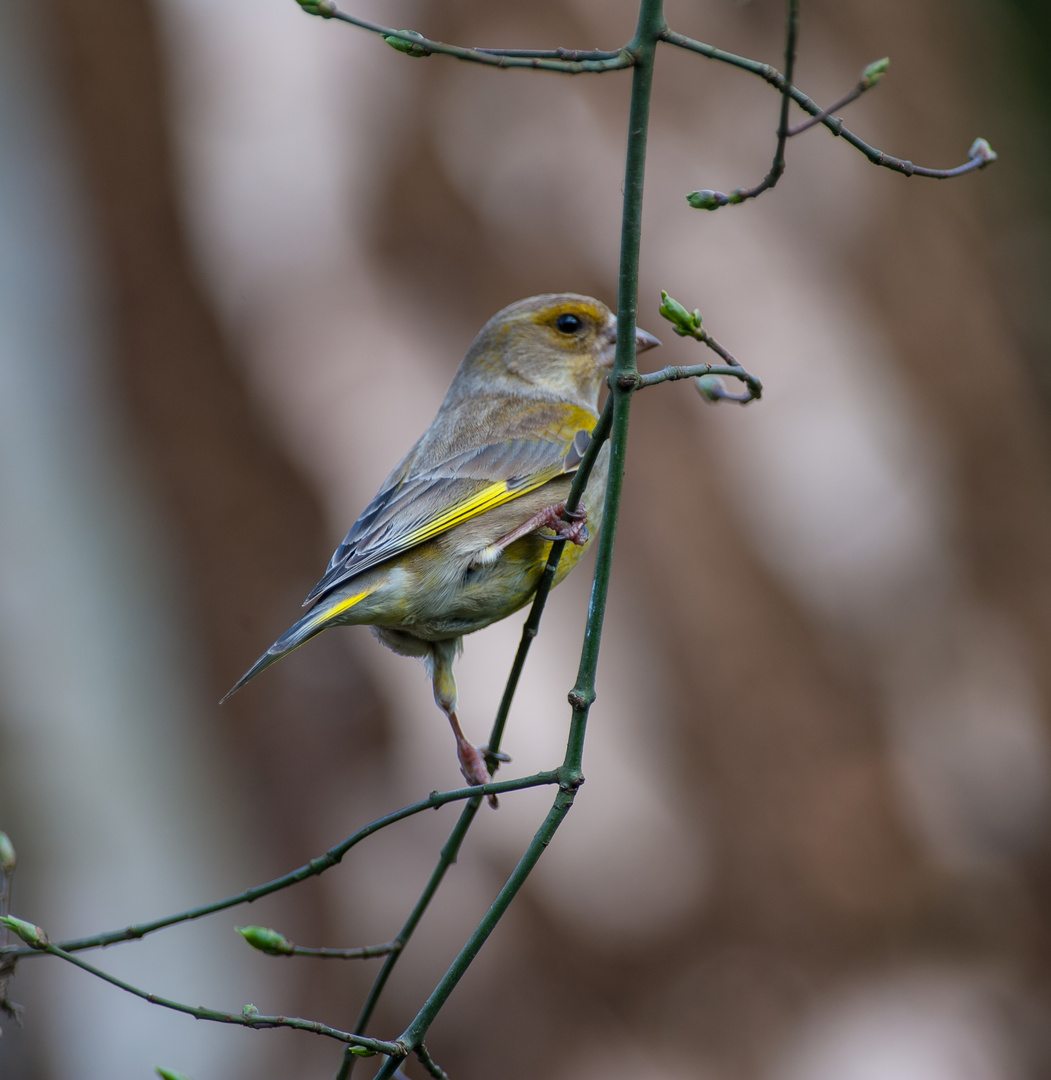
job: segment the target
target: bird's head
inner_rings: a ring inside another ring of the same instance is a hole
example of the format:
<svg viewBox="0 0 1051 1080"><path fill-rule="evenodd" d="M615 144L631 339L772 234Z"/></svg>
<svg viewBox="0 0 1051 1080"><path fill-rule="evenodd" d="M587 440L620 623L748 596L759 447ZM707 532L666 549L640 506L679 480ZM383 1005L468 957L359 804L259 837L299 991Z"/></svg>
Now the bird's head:
<svg viewBox="0 0 1051 1080"><path fill-rule="evenodd" d="M483 327L467 354L463 365L474 378L510 383L509 389L525 389L596 408L601 383L613 365L617 339L617 319L607 306L598 300L575 294L548 294L521 300L500 311ZM661 343L644 330L636 330L636 349L638 353Z"/></svg>

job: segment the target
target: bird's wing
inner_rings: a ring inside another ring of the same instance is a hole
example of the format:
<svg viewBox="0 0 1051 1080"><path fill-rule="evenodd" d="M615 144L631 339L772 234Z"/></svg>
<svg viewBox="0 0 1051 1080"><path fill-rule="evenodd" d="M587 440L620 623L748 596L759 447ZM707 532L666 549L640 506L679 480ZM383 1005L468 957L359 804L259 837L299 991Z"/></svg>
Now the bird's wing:
<svg viewBox="0 0 1051 1080"><path fill-rule="evenodd" d="M486 443L450 456L424 469L398 474L370 503L333 554L328 569L303 603L309 604L365 570L390 559L474 517L525 494L558 477L574 474L589 443L593 419L589 427L555 438L520 438Z"/></svg>

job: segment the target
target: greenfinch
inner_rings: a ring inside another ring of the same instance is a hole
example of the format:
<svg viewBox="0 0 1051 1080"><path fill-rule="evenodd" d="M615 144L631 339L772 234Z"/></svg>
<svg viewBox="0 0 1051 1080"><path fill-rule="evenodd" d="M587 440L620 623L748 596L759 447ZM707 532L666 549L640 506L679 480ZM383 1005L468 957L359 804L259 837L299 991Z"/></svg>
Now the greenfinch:
<svg viewBox="0 0 1051 1080"><path fill-rule="evenodd" d="M457 693L452 664L465 636L513 613L532 599L554 539L568 539L555 579L557 585L577 563L600 525L608 467L608 446L599 453L578 510L566 519L564 502L598 419L598 398L605 377L612 368L617 337L617 317L600 301L573 293L533 296L508 306L489 320L470 346L431 425L392 472L335 551L325 573L304 602L311 610L275 641L232 688L227 697L260 672L322 631L337 625L368 624L381 642L399 654L422 658L431 676L435 701L451 722L462 774L472 786L490 780L482 752L465 737L456 714ZM659 345L655 337L638 329L636 351Z"/></svg>

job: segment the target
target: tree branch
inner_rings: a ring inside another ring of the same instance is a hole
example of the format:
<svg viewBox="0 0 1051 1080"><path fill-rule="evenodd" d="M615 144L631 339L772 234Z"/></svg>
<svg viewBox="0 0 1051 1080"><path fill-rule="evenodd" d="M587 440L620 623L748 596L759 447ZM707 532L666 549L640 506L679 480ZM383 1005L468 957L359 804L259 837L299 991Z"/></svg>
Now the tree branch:
<svg viewBox="0 0 1051 1080"><path fill-rule="evenodd" d="M967 163L956 167L943 170L918 166L909 161L894 157L870 145L844 126L841 121L831 116L798 88L789 85L785 77L770 65L733 54L667 29L662 35L663 41L711 59L726 63L757 76L782 91L787 87L792 100L801 108L815 118L821 117L820 122L834 134L842 138L865 156L875 165L910 176L920 176L939 179L951 178L983 168L998 157L985 139L976 139L969 150ZM718 192L700 191L687 196L696 208L715 209L731 202L731 198ZM710 200L705 196L715 196L715 201Z"/></svg>
<svg viewBox="0 0 1051 1080"><path fill-rule="evenodd" d="M557 769L517 779L443 792L434 792L427 798L373 821L322 855L286 875L227 898L146 923L133 925L120 930L62 942L55 947L67 952L75 952L138 939L166 927L193 920L245 903L249 903L322 873L339 863L347 852L359 842L388 826L429 809L434 809L452 802L475 799L491 792L497 794L560 782ZM0 952L0 956L9 955L16 957L36 954L37 950L8 947Z"/></svg>
<svg viewBox="0 0 1051 1080"><path fill-rule="evenodd" d="M375 1054L383 1054L397 1058L404 1057L404 1050L399 1044L365 1038L313 1021L300 1018L259 1014L252 1006L246 1006L242 1013L234 1014L199 1006L190 1006L143 990L100 969L56 945L48 943L33 951L56 956L100 979L150 1003L203 1020L251 1028L268 1028L287 1027L329 1037Z"/></svg>
<svg viewBox="0 0 1051 1080"><path fill-rule="evenodd" d="M516 68L551 71L566 74L602 73L631 67L635 61L627 47L617 51L545 50L509 50L473 48L451 45L427 38L413 31L394 29L341 11L332 0L297 0L304 11L328 19L334 19L381 36L392 47L411 56L421 58L435 54L451 56L457 59L503 69Z"/></svg>

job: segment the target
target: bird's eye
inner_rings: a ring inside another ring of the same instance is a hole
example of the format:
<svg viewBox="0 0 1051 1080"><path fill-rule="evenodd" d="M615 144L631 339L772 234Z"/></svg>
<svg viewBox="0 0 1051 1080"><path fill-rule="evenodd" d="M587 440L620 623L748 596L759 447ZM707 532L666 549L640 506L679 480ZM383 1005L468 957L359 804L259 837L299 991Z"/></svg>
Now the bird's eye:
<svg viewBox="0 0 1051 1080"><path fill-rule="evenodd" d="M577 316L573 314L562 314L556 320L555 325L560 332L567 334L573 334L579 331L583 324L581 319Z"/></svg>

